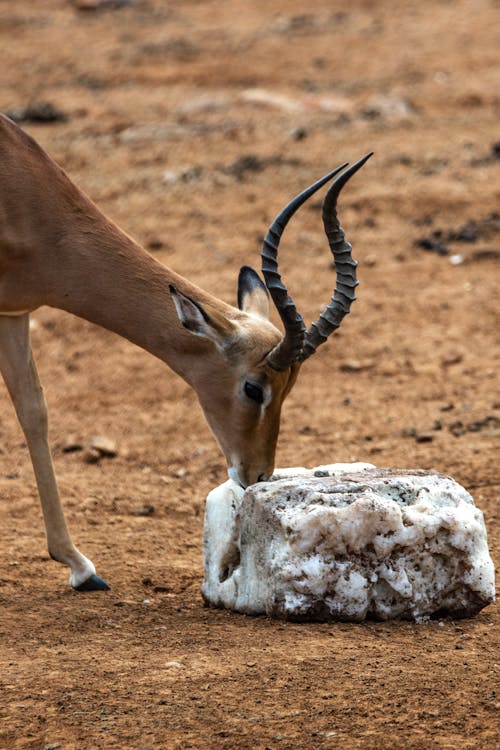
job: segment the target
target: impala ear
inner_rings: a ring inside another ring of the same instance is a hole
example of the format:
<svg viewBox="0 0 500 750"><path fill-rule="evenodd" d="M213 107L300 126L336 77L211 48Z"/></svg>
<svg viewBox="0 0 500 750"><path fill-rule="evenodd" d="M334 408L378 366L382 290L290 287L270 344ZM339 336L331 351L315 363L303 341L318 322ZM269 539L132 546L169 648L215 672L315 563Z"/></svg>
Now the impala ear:
<svg viewBox="0 0 500 750"><path fill-rule="evenodd" d="M226 348L229 342L234 329L233 324L228 320L222 316L209 316L202 305L180 291L171 284L169 288L176 310L179 320L186 329L195 335L206 338L212 341L222 350Z"/></svg>
<svg viewBox="0 0 500 750"><path fill-rule="evenodd" d="M238 305L239 309L247 313L252 314L265 319L269 319L269 295L266 287L256 272L250 266L243 266L240 270L238 281Z"/></svg>

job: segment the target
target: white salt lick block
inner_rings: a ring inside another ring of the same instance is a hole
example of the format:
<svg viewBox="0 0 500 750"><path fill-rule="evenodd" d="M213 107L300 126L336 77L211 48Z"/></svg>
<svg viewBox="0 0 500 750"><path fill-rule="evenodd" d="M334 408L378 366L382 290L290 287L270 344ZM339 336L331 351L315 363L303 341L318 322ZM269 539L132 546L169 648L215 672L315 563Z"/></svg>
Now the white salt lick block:
<svg viewBox="0 0 500 750"><path fill-rule="evenodd" d="M243 489L230 480L209 494L205 512L203 597L208 605L227 608L246 614L265 614L285 619L361 621L368 617L379 619L403 618L421 621L433 616L471 617L494 600L494 568L488 549L484 519L469 493L451 478L425 471L401 471L380 469L368 464L335 464L311 470L289 469L277 471L273 480Z"/></svg>

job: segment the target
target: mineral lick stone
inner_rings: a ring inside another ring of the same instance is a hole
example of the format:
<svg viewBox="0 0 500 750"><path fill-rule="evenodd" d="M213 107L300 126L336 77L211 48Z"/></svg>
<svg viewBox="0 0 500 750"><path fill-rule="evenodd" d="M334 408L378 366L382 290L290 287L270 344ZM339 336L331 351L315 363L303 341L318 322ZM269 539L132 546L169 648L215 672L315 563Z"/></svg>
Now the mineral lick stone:
<svg viewBox="0 0 500 750"><path fill-rule="evenodd" d="M204 535L204 559L205 575L202 591L206 604L248 614L264 614L287 619L361 621L368 617L379 619L403 618L422 622L432 616L471 617L494 600L494 567L488 551L484 519L469 493L451 478L427 471L379 469L369 464L336 464L309 469L278 470L272 480L243 489L230 480L212 491L207 498Z"/></svg>

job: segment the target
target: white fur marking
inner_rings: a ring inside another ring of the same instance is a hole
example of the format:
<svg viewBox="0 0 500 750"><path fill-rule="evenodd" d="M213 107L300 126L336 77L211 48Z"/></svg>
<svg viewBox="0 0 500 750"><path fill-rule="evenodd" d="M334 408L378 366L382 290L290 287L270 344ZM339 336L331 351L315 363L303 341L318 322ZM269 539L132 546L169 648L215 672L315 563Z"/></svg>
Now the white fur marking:
<svg viewBox="0 0 500 750"><path fill-rule="evenodd" d="M72 570L69 580L70 584L73 588L77 588L92 576L96 574L96 570L94 564L89 559L82 555L82 559L81 564L78 565L78 569Z"/></svg>

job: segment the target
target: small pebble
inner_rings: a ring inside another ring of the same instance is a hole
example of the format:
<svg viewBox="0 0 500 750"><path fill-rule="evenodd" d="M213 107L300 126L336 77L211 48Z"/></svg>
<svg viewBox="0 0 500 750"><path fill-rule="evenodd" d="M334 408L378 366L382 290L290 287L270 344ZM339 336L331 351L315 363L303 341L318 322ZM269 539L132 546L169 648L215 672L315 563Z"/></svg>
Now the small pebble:
<svg viewBox="0 0 500 750"><path fill-rule="evenodd" d="M87 12L89 11L114 10L122 8L131 7L135 4L136 0L73 0L73 6L78 10Z"/></svg>
<svg viewBox="0 0 500 750"><path fill-rule="evenodd" d="M155 506L148 504L135 508L132 508L129 512L130 515L137 516L149 516L154 515L155 511ZM145 585L150 585L149 583Z"/></svg>
<svg viewBox="0 0 500 750"><path fill-rule="evenodd" d="M87 448L83 453L82 457L84 462L88 464L95 464L99 463L100 459L102 458L102 454L98 450L91 448Z"/></svg>
<svg viewBox="0 0 500 750"><path fill-rule="evenodd" d="M452 352L444 355L441 359L441 366L446 367L453 365L461 363L463 359L462 353L456 352Z"/></svg>
<svg viewBox="0 0 500 750"><path fill-rule="evenodd" d="M402 437L404 437L415 438L417 434L417 431L415 427L407 427L402 429L400 433Z"/></svg>
<svg viewBox="0 0 500 750"><path fill-rule="evenodd" d="M425 443L432 442L434 438L433 434L429 432L421 432L423 433L418 433L415 437L416 442L419 443Z"/></svg>
<svg viewBox="0 0 500 750"><path fill-rule="evenodd" d="M104 436L95 436L90 439L89 444L90 449L98 452L101 456L110 457L116 457L117 453L117 447L115 442L111 439Z"/></svg>
<svg viewBox="0 0 500 750"><path fill-rule="evenodd" d="M439 255L448 255L448 249L444 243L439 239L435 237L423 237L416 240L414 244L418 247L428 251L435 252Z"/></svg>
<svg viewBox="0 0 500 750"><path fill-rule="evenodd" d="M369 369L373 368L375 364L374 360L369 359L363 361L353 360L349 360L345 361L340 364L339 369L343 372L358 372Z"/></svg>
<svg viewBox="0 0 500 750"><path fill-rule="evenodd" d="M67 115L51 102L41 101L34 102L26 106L4 112L13 120L18 123L46 123L65 122L67 119Z"/></svg>
<svg viewBox="0 0 500 750"><path fill-rule="evenodd" d="M296 127L289 131L289 136L292 140L297 141L305 140L308 136L308 132L306 128L302 127Z"/></svg>
<svg viewBox="0 0 500 750"><path fill-rule="evenodd" d="M447 403L440 407L440 411L445 412L450 411L454 409L454 404L450 403Z"/></svg>
<svg viewBox="0 0 500 750"><path fill-rule="evenodd" d="M69 435L64 441L62 447L62 451L66 453L80 451L83 449L82 441L81 441L74 435Z"/></svg>
<svg viewBox="0 0 500 750"><path fill-rule="evenodd" d="M466 428L463 423L459 420L449 424L449 430L455 437L459 437L465 434Z"/></svg>

